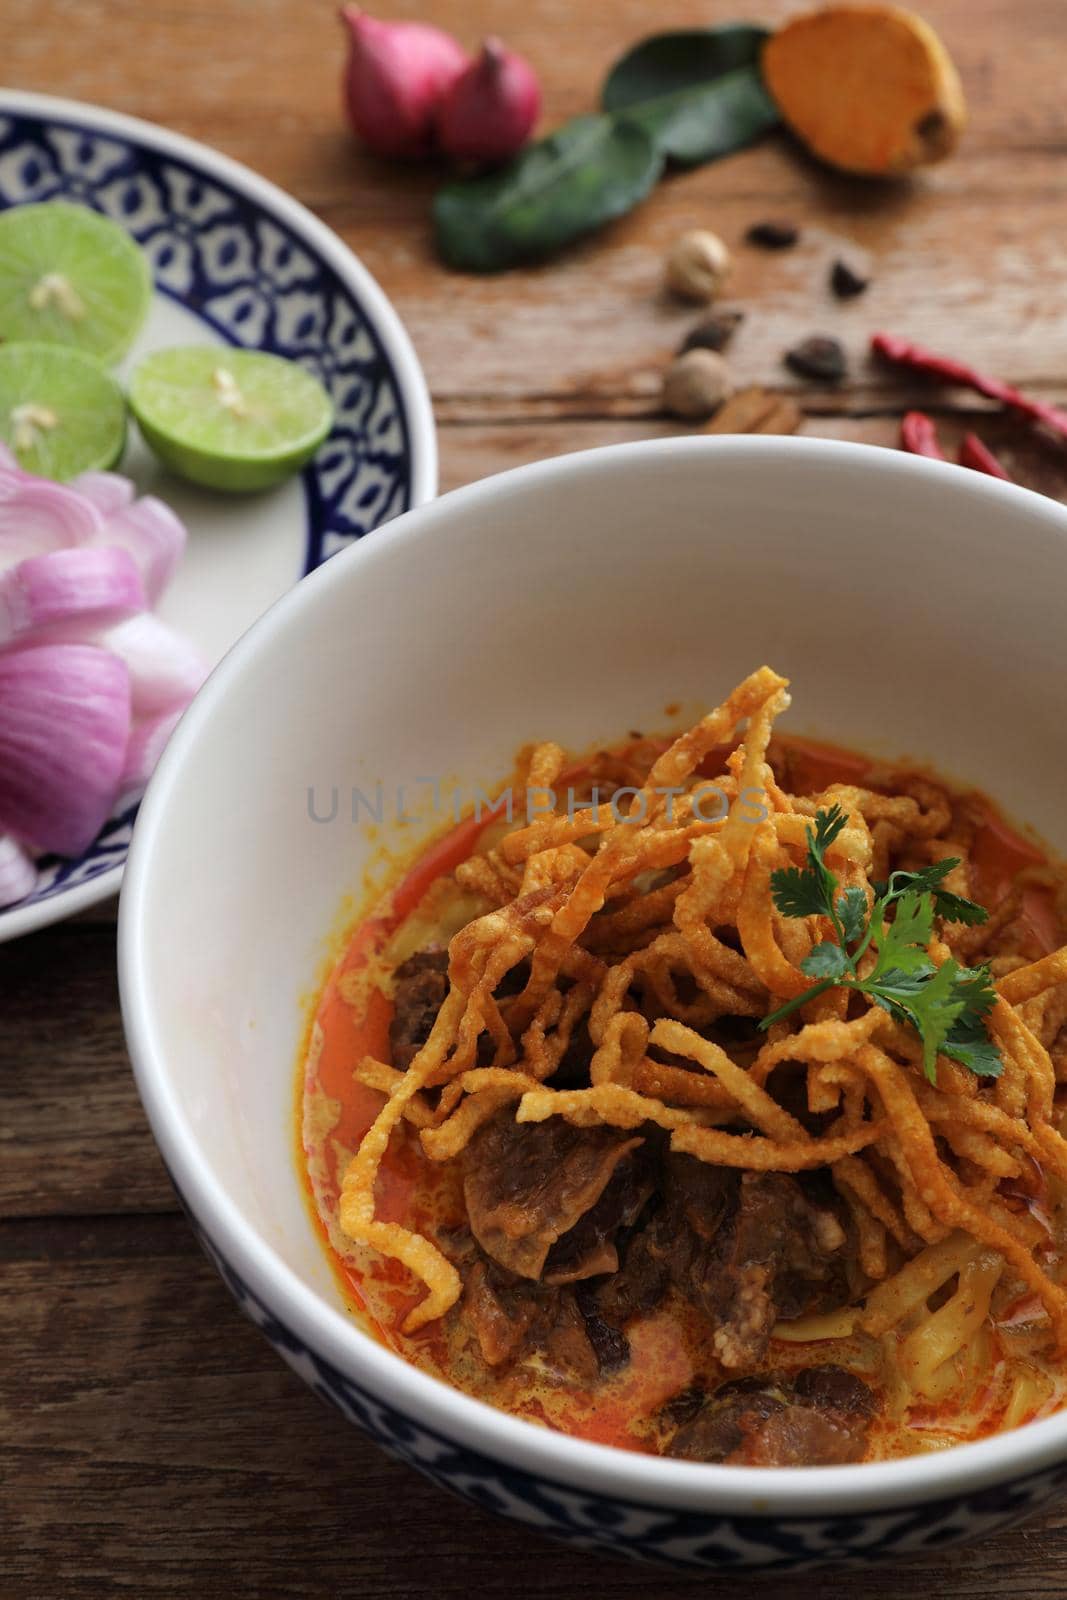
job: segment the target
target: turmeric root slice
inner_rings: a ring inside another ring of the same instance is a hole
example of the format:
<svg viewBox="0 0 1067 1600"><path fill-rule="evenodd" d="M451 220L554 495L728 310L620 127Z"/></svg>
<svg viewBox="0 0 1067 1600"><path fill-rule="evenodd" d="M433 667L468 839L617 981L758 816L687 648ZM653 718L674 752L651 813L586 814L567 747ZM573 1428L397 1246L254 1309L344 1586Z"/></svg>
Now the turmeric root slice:
<svg viewBox="0 0 1067 1600"><path fill-rule="evenodd" d="M923 20L909 11L884 4L834 5L798 17L770 37L764 48L762 60L764 79L786 122L815 155L833 166L854 173L882 176L900 175L945 158L954 150L966 119L965 101L956 69L936 34Z"/></svg>

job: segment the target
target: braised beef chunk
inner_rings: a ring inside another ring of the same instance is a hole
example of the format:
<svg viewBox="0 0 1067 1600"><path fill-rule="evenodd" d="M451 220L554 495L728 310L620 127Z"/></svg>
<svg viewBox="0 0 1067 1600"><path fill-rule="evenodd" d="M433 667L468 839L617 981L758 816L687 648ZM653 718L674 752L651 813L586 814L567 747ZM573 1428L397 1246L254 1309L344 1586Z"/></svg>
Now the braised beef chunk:
<svg viewBox="0 0 1067 1600"><path fill-rule="evenodd" d="M610 1235L632 1211L642 1187L621 1171L610 1199L574 1241L567 1239L559 1257L551 1263L551 1252L600 1202L620 1167L641 1149L642 1140L606 1127L575 1129L557 1117L541 1123L515 1124L513 1107L506 1107L469 1142L464 1159L464 1193L470 1228L486 1256L520 1277L565 1282L615 1270L619 1260Z"/></svg>
<svg viewBox="0 0 1067 1600"><path fill-rule="evenodd" d="M747 1464L762 1466L825 1466L846 1464L862 1460L866 1445L867 1423L791 1404L774 1416L750 1438L743 1458Z"/></svg>
<svg viewBox="0 0 1067 1600"><path fill-rule="evenodd" d="M482 1357L491 1368L513 1363L536 1350L540 1352L549 1370L566 1383L588 1385L626 1361L628 1350L623 1339L622 1362L618 1361L619 1350L610 1343L614 1330L603 1329L606 1338L600 1338L580 1309L573 1290L539 1284L510 1273L476 1256L465 1271L464 1315L477 1340Z"/></svg>
<svg viewBox="0 0 1067 1600"><path fill-rule="evenodd" d="M660 1164L660 1188L667 1192L664 1202L645 1211L643 1225L625 1244L620 1270L599 1289L600 1313L610 1321L620 1323L657 1305L671 1281L680 1286L690 1277L693 1254L716 1233L731 1203L738 1182L735 1174L686 1156L671 1156Z"/></svg>
<svg viewBox="0 0 1067 1600"><path fill-rule="evenodd" d="M675 1457L708 1462L774 1466L829 1465L859 1461L864 1455L868 1428L876 1410L875 1397L861 1380L837 1367L829 1366L802 1371L790 1384L755 1378L726 1383L706 1400L697 1414L678 1428L667 1452Z"/></svg>
<svg viewBox="0 0 1067 1600"><path fill-rule="evenodd" d="M703 1403L696 1416L679 1428L669 1448L669 1454L678 1458L720 1463L741 1458L749 1442L787 1403L786 1398L771 1385L765 1386L758 1381L742 1380L724 1385Z"/></svg>
<svg viewBox="0 0 1067 1600"><path fill-rule="evenodd" d="M427 1039L448 991L448 950L432 948L417 952L402 963L396 970L394 977L395 1009L389 1032L390 1051L393 1067L404 1071Z"/></svg>
<svg viewBox="0 0 1067 1600"><path fill-rule="evenodd" d="M707 1401L708 1391L698 1380L679 1391L665 1403L660 1412L661 1421L677 1430L693 1421Z"/></svg>
<svg viewBox="0 0 1067 1600"><path fill-rule="evenodd" d="M589 1068L594 1052L594 1047L588 1031L588 1019L584 1015L575 1027L566 1049L552 1078L552 1087L559 1089L585 1086L589 1080Z"/></svg>
<svg viewBox="0 0 1067 1600"><path fill-rule="evenodd" d="M843 1292L847 1238L828 1197L785 1175L736 1172L666 1152L653 1129L644 1140L606 1127L575 1129L560 1119L518 1125L508 1105L474 1136L464 1155L464 1191L470 1234L466 1234L463 1313L487 1365L499 1368L536 1351L561 1380L586 1386L626 1366L630 1351L624 1329L631 1316L652 1309L670 1287L691 1301L708 1319L710 1345L721 1367L743 1369L759 1364L776 1321L831 1302ZM858 1460L874 1403L866 1386L840 1369L827 1367L804 1373L788 1391L758 1379L734 1380L709 1398L695 1390L671 1451L694 1459L792 1462Z"/></svg>
<svg viewBox="0 0 1067 1600"><path fill-rule="evenodd" d="M595 1292L588 1282L576 1285L575 1296L576 1303L584 1319L586 1332L597 1359L600 1376L606 1376L620 1370L628 1364L630 1357L629 1342L621 1330L603 1319L600 1314Z"/></svg>
<svg viewBox="0 0 1067 1600"><path fill-rule="evenodd" d="M622 1327L632 1316L649 1311L659 1303L670 1281L669 1238L663 1227L664 1212L660 1207L629 1239L625 1245L619 1270L597 1286L596 1295L598 1314L611 1324Z"/></svg>
<svg viewBox="0 0 1067 1600"><path fill-rule="evenodd" d="M673 1221L681 1228L687 1230L704 1243L715 1238L737 1193L737 1174L733 1170L714 1166L687 1155L675 1155L668 1158L665 1168L665 1188L669 1207L674 1214Z"/></svg>
<svg viewBox="0 0 1067 1600"><path fill-rule="evenodd" d="M665 1163L663 1204L627 1244L621 1270L598 1291L598 1310L607 1321L623 1324L631 1315L655 1305L670 1284L709 1318L715 1352L725 1368L751 1368L761 1359L776 1320L841 1303L847 1297L845 1233L833 1209L811 1201L795 1178L777 1174L743 1173L714 1167L686 1155L670 1155Z"/></svg>
<svg viewBox="0 0 1067 1600"><path fill-rule="evenodd" d="M543 1309L538 1297L524 1279L513 1285L506 1285L492 1279L485 1261L476 1260L465 1274L464 1307L467 1319L475 1334L484 1360L491 1368L512 1361L524 1351Z"/></svg>
<svg viewBox="0 0 1067 1600"><path fill-rule="evenodd" d="M562 1291L559 1295L558 1307L544 1338L544 1352L550 1369L569 1381L588 1387L596 1382L601 1373L601 1367L584 1318L577 1306L573 1292Z"/></svg>
<svg viewBox="0 0 1067 1600"><path fill-rule="evenodd" d="M616 1272L619 1264L617 1242L619 1234L633 1225L652 1193L653 1174L644 1143L623 1153L600 1197L550 1249L544 1265L543 1278L548 1284L574 1282Z"/></svg>
<svg viewBox="0 0 1067 1600"><path fill-rule="evenodd" d="M689 1293L715 1323L713 1342L719 1358L727 1368L751 1368L762 1357L775 1321L795 1317L825 1300L838 1274L839 1257L847 1236L834 1213L810 1206L796 1180L782 1174L744 1173L741 1177L736 1207L716 1236L708 1260L699 1262L704 1276L690 1281Z"/></svg>
<svg viewBox="0 0 1067 1600"><path fill-rule="evenodd" d="M794 1379L794 1393L800 1403L824 1411L835 1411L870 1419L875 1413L876 1403L872 1390L862 1380L839 1366L829 1364L802 1370Z"/></svg>

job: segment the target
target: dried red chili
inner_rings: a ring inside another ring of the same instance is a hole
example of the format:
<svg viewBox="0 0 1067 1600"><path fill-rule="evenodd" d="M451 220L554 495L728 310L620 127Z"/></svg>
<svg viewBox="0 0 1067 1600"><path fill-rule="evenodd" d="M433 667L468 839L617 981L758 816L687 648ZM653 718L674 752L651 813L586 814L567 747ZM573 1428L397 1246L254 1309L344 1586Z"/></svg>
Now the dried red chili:
<svg viewBox="0 0 1067 1600"><path fill-rule="evenodd" d="M879 333L872 336L871 347L874 353L895 364L943 382L970 388L1032 420L1043 424L1067 439L1067 413L1054 406L1025 395L1011 386L964 363L933 353L923 347L889 334Z"/></svg>
<svg viewBox="0 0 1067 1600"><path fill-rule="evenodd" d="M939 444L935 423L929 416L919 411L910 411L902 418L900 430L900 444L904 450L933 459L947 460Z"/></svg>
<svg viewBox="0 0 1067 1600"><path fill-rule="evenodd" d="M961 444L958 457L960 465L982 472L1005 481L1012 481L1009 474L996 457L974 433L967 433Z"/></svg>

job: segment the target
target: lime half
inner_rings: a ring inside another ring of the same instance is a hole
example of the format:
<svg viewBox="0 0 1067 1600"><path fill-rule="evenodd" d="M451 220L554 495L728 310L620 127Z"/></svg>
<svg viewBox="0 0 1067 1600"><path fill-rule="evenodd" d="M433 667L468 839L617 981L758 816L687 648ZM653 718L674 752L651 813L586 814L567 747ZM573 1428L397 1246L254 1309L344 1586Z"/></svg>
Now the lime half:
<svg viewBox="0 0 1067 1600"><path fill-rule="evenodd" d="M61 200L12 208L0 214L0 339L48 342L78 348L111 365L125 353L145 318L152 291L152 279L147 259L132 238L118 225L90 209Z"/></svg>
<svg viewBox="0 0 1067 1600"><path fill-rule="evenodd" d="M196 346L168 349L151 354L136 367L129 386L129 402L145 439L164 463L189 480L223 491L238 492L269 488L292 475L309 460L332 428L332 404L320 383L298 364L272 355L235 349Z"/></svg>
<svg viewBox="0 0 1067 1600"><path fill-rule="evenodd" d="M115 465L123 453L126 434L126 405L118 382L93 358L79 351L56 345L27 342L0 345L0 439L13 451L21 467L32 473L61 481L88 470L105 470Z"/></svg>

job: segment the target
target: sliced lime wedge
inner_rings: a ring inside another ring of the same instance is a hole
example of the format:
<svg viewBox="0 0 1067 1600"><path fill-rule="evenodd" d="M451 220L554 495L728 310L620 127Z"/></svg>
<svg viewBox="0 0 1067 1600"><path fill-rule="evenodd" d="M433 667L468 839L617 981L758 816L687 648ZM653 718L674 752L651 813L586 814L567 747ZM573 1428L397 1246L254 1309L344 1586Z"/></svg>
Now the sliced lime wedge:
<svg viewBox="0 0 1067 1600"><path fill-rule="evenodd" d="M150 354L136 367L129 386L129 402L146 441L168 467L192 481L230 493L263 489L285 480L308 461L330 431L333 419L331 401L320 383L298 364L272 355L229 348L195 346L168 349Z"/></svg>
<svg viewBox="0 0 1067 1600"><path fill-rule="evenodd" d="M148 261L134 240L114 222L84 207L59 200L11 208L0 214L0 339L38 341L78 348L111 365L125 353L145 318L153 287Z"/></svg>
<svg viewBox="0 0 1067 1600"><path fill-rule="evenodd" d="M0 438L14 453L20 465L29 472L62 482L84 471L109 469L121 458L126 438L126 405L119 385L97 360L77 350L42 343L18 342L0 345Z"/></svg>

